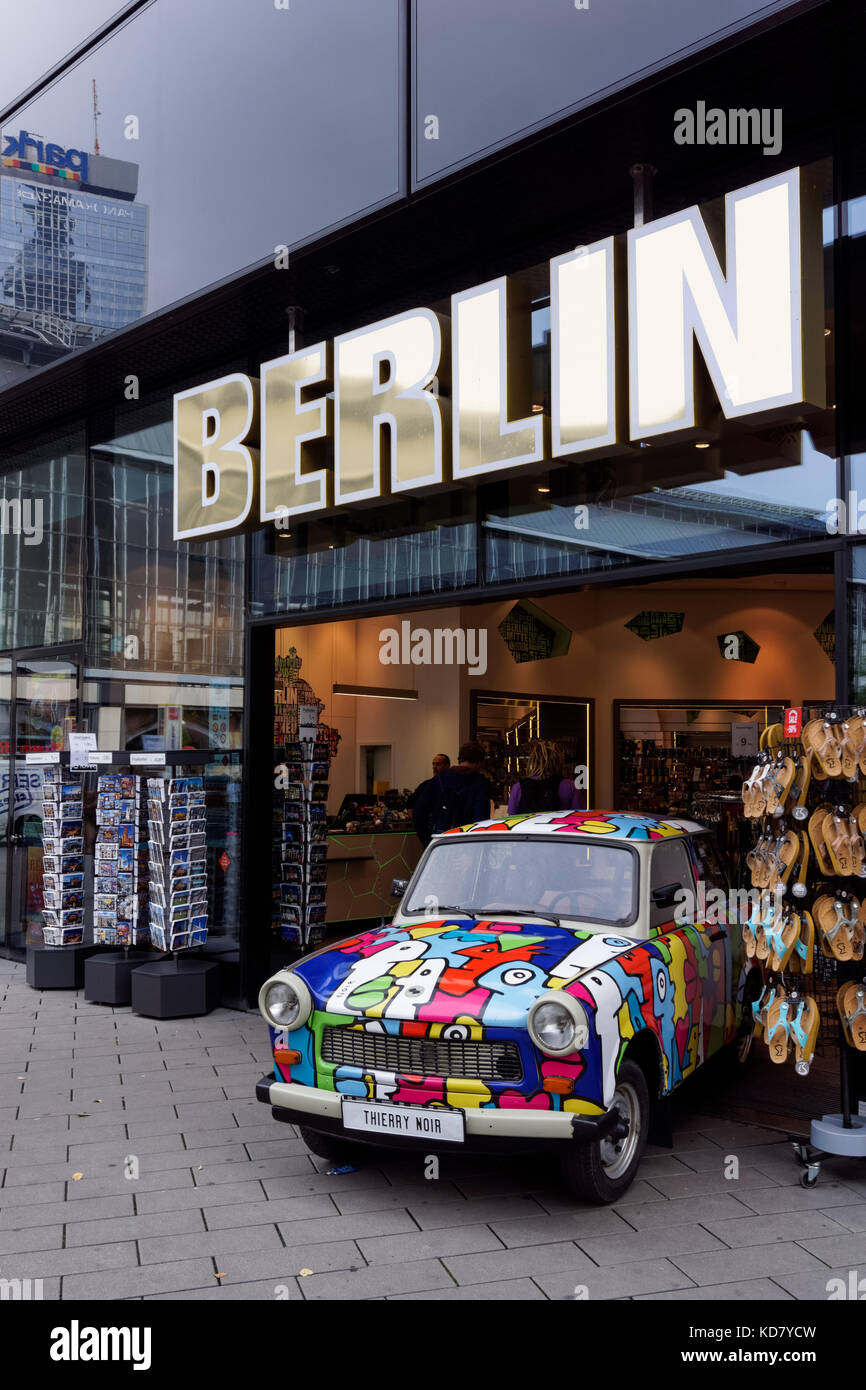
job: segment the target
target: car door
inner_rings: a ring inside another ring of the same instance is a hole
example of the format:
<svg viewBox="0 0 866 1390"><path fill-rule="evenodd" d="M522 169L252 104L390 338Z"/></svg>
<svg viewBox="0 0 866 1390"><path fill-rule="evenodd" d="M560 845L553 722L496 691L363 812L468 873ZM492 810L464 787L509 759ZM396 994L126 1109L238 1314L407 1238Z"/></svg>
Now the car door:
<svg viewBox="0 0 866 1390"><path fill-rule="evenodd" d="M656 844L652 850L649 887L650 943L665 963L666 971L656 970L654 1001L666 1063L668 1090L679 1083L724 1042L729 965L725 967L727 934L726 926L706 922L706 887L698 880L697 865L685 836Z"/></svg>

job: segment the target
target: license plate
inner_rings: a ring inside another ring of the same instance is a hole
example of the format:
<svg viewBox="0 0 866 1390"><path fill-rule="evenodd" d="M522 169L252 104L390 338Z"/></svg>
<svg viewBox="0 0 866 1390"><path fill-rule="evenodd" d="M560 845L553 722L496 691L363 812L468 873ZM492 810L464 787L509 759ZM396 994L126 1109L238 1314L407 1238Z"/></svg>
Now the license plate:
<svg viewBox="0 0 866 1390"><path fill-rule="evenodd" d="M372 1103L356 1100L342 1099L342 1122L345 1129L442 1142L463 1143L465 1138L465 1119L461 1112L437 1108L379 1103Z"/></svg>

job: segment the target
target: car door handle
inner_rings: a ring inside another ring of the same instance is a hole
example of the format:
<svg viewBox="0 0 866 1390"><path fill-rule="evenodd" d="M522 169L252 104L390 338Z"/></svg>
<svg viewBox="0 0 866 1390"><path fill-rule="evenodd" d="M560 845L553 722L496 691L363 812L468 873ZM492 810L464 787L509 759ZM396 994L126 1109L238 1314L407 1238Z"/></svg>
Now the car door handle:
<svg viewBox="0 0 866 1390"><path fill-rule="evenodd" d="M712 942L726 938L727 932L723 927L718 930L709 934L709 940Z"/></svg>

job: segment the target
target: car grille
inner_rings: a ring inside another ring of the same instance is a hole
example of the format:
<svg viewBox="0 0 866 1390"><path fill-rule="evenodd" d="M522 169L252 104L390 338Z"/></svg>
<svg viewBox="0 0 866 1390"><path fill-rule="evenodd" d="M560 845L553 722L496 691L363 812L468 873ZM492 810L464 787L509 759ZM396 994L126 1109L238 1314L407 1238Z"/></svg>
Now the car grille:
<svg viewBox="0 0 866 1390"><path fill-rule="evenodd" d="M512 1041L490 1042L455 1039L426 1039L367 1032L356 1029L331 1026L324 1029L321 1050L322 1060L331 1064L356 1066L364 1069L414 1075L469 1078L490 1081L519 1082L524 1075L519 1050Z"/></svg>

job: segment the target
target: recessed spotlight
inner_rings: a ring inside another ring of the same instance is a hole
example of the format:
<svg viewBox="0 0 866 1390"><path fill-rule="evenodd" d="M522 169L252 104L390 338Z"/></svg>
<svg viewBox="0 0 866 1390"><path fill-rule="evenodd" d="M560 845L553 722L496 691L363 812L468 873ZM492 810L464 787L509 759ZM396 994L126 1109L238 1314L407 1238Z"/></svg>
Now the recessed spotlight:
<svg viewBox="0 0 866 1390"><path fill-rule="evenodd" d="M831 330L827 327L824 331L824 336L826 337L831 335Z"/></svg>
<svg viewBox="0 0 866 1390"><path fill-rule="evenodd" d="M699 441L694 445L698 449L708 449L711 445L707 442L703 441Z"/></svg>
<svg viewBox="0 0 866 1390"><path fill-rule="evenodd" d="M537 489L538 492L544 494L548 494L550 491L549 487L539 486Z"/></svg>
<svg viewBox="0 0 866 1390"><path fill-rule="evenodd" d="M533 403L532 408L531 406L532 413L543 413L543 405L538 403Z"/></svg>

